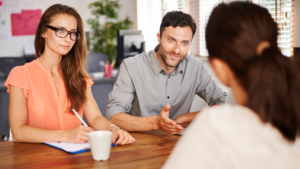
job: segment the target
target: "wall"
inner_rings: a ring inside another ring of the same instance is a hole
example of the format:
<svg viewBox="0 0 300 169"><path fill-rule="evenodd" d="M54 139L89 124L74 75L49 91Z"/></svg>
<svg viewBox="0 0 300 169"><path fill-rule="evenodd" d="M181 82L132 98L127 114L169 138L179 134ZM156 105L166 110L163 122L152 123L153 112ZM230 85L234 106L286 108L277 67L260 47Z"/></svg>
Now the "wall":
<svg viewBox="0 0 300 169"><path fill-rule="evenodd" d="M90 30L90 26L86 22L88 18L92 18L92 16L90 12L90 9L88 9L88 5L92 2L96 1L94 0L53 0L49 1L41 0L20 0L21 4L25 2L31 2L35 3L36 10L37 9L42 9L42 13L43 12L50 6L57 3L61 3L62 4L71 6L75 8L81 16L84 22L85 26L85 31L89 31ZM24 44L33 43L34 41L34 35L29 35L25 36L14 36L12 37L10 42L6 43L0 43L0 57L19 57L23 56L23 48ZM134 22L135 26L136 24L136 1L134 0L119 0L120 5L122 6L119 12L119 19L125 19L126 16L128 16L130 20ZM5 29L11 29L10 14L11 13L6 13L2 12L1 16L6 22Z"/></svg>

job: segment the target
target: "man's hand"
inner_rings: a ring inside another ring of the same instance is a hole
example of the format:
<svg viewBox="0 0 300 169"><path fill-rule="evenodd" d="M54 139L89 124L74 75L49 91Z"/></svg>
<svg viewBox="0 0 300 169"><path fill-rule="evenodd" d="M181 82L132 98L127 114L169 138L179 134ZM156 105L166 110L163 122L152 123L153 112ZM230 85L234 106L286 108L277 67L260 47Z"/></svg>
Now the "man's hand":
<svg viewBox="0 0 300 169"><path fill-rule="evenodd" d="M171 107L170 105L166 105L162 110L158 117L158 124L160 128L161 129L166 132L172 134L177 134L182 132L183 128L181 125L176 124L176 122L170 119L169 118L169 111Z"/></svg>

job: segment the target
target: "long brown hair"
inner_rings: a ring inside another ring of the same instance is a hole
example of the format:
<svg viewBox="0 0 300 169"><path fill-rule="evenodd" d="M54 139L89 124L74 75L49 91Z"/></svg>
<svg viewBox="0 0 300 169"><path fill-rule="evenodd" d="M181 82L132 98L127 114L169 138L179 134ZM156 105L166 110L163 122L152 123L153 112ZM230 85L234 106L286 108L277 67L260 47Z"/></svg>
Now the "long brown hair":
<svg viewBox="0 0 300 169"><path fill-rule="evenodd" d="M40 20L36 31L35 40L34 45L35 43L35 48L37 57L40 57L43 53L45 49L45 39L41 36L48 28L45 26L49 25L55 15L62 14L66 14L71 15L75 17L77 21L77 31L81 33L80 39L76 41L74 45L68 54L62 56L59 67L60 71L61 69L63 79L66 87L67 93L70 103L69 112L73 108L78 111L82 106L86 100L86 83L85 78L88 77L85 70L86 69L87 51L85 35L84 28L82 20L80 16L74 8L64 5L59 4L55 4L48 8L43 14Z"/></svg>
<svg viewBox="0 0 300 169"><path fill-rule="evenodd" d="M221 4L214 8L208 22L206 29L206 42L209 55L209 59L217 58L223 61L230 67L239 83L247 93L248 99L245 105L257 113L263 122L270 123L278 129L287 140L294 141L299 134L300 128L300 84L297 73L297 70L291 59L283 55L280 50L277 43L278 30L278 26L272 18L267 9L251 3L241 2L235 2L227 4ZM257 46L264 41L271 45L260 54L257 53Z"/></svg>

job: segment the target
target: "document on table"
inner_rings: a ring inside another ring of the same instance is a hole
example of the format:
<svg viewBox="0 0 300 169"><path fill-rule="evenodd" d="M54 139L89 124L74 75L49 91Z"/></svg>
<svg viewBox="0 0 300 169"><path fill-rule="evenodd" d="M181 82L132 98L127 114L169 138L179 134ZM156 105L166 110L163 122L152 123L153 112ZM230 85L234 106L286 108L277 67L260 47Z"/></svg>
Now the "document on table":
<svg viewBox="0 0 300 169"><path fill-rule="evenodd" d="M83 152L88 151L90 150L90 146L89 142L83 143L75 143L59 142L44 142L44 144L60 149L65 151L71 153L75 154Z"/></svg>
<svg viewBox="0 0 300 169"><path fill-rule="evenodd" d="M76 154L88 151L90 150L90 146L89 142L83 143L75 143L59 142L44 142L44 144L51 146L55 148L63 150L70 153ZM115 146L115 143L112 143L111 147Z"/></svg>

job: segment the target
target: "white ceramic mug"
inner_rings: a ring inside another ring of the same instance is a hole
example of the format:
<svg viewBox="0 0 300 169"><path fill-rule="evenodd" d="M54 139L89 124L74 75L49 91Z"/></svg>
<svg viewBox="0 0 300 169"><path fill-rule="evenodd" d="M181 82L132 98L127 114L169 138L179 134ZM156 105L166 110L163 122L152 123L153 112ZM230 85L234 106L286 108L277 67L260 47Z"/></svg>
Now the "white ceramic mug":
<svg viewBox="0 0 300 169"><path fill-rule="evenodd" d="M89 133L88 134L88 138L91 148L93 159L97 161L102 160L107 160L109 157L111 148L112 140L112 132L108 131L94 131Z"/></svg>

